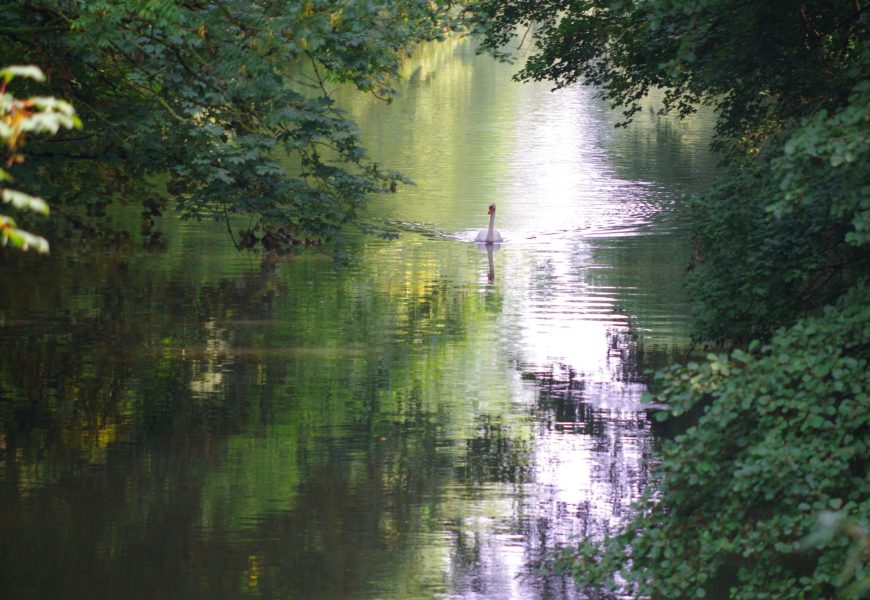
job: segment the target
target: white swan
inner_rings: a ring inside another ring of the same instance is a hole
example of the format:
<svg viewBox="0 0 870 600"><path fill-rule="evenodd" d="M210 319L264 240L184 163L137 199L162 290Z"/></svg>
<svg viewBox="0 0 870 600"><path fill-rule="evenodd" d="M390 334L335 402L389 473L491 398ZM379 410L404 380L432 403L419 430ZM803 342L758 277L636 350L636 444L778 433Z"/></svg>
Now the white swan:
<svg viewBox="0 0 870 600"><path fill-rule="evenodd" d="M480 230L475 239L476 242L482 242L488 245L496 243L501 243L503 239L500 233L494 229L494 223L496 208L496 204L490 204L488 210L490 217L488 230Z"/></svg>

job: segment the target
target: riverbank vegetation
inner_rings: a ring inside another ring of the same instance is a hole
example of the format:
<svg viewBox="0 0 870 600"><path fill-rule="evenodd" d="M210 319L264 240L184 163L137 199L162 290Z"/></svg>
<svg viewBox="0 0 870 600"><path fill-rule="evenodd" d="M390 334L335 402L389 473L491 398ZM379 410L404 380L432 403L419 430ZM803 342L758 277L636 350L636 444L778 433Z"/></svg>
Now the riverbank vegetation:
<svg viewBox="0 0 870 600"><path fill-rule="evenodd" d="M580 82L593 85L630 120L649 89L666 89L663 111L687 115L702 103L715 107L718 115L716 146L723 157L724 175L689 208L695 224L695 258L689 283L696 307L697 339L733 347L731 354L711 355L705 363L675 367L656 376L653 399L668 406L663 418L690 420L664 449L661 484L622 531L604 540L589 540L566 552L558 563L586 584L620 589L636 597L701 597L723 593L733 598L859 598L870 590L868 526L870 519L870 450L864 432L870 420L868 262L870 258L870 54L867 7L855 0L774 2L589 0L580 2L483 0L475 8L478 27L495 53L518 40L533 50L518 79L552 81L557 88Z"/></svg>
<svg viewBox="0 0 870 600"><path fill-rule="evenodd" d="M337 108L330 94L335 85L347 84L389 101L401 58L422 41L440 38L454 26L447 3L413 0L338 2L331 0L204 1L140 0L69 2L65 0L13 0L0 5L0 64L38 64L47 75L50 92L70 101L78 109L86 130L30 147L33 169L21 169L20 180L38 184L42 193L63 208L64 220L79 231L96 231L108 206L141 202L145 234L156 216L175 206L185 218L224 220L238 246L279 250L304 242L315 243L333 238L372 193L393 191L405 179L366 158L356 125ZM56 160L65 166L60 176L45 165Z"/></svg>

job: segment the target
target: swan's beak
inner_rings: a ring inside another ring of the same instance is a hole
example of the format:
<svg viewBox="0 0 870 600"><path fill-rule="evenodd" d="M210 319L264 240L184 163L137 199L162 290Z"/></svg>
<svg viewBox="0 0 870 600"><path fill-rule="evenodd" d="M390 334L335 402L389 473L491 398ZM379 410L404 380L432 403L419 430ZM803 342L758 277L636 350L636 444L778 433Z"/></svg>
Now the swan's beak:
<svg viewBox="0 0 870 600"><path fill-rule="evenodd" d="M488 208L487 214L490 215L493 213L493 206L490 205Z"/></svg>

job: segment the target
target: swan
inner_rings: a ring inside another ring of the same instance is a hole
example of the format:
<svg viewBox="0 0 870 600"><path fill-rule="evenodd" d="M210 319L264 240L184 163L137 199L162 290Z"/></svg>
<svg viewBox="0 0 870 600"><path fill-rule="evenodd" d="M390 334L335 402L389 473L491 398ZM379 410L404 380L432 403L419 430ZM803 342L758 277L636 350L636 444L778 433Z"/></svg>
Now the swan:
<svg viewBox="0 0 870 600"><path fill-rule="evenodd" d="M494 229L494 223L496 208L496 204L490 204L488 208L488 213L490 217L488 230L480 230L475 239L476 242L483 242L488 245L496 243L501 243L503 239L500 233Z"/></svg>

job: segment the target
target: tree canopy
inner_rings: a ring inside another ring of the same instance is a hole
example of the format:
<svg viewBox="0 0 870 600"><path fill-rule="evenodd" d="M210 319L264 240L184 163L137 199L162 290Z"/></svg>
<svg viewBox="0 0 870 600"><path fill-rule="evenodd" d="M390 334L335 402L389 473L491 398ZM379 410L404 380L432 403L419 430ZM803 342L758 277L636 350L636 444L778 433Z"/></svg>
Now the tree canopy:
<svg viewBox="0 0 870 600"><path fill-rule="evenodd" d="M637 597L701 597L725 589L732 598L785 598L862 597L870 588L867 572L870 511L870 449L861 433L870 419L870 382L865 378L870 354L870 314L867 310L870 215L870 55L867 8L853 0L680 0L481 0L471 11L489 49L500 54L517 40L532 49L518 79L552 81L557 88L578 82L592 85L630 120L651 88L665 90L664 111L688 116L702 103L715 107L718 116L715 145L723 159L723 174L712 188L687 206L695 228L695 258L688 283L696 309L697 340L738 347L730 354L711 355L706 363L676 367L656 377L652 398L668 407L662 417L691 416L685 430L664 445L661 488L637 507L637 514L620 532L601 543L591 539L565 553L560 564L588 584L617 587ZM820 529L817 518L841 525Z"/></svg>
<svg viewBox="0 0 870 600"><path fill-rule="evenodd" d="M821 1L799 0L748 2L741 0L654 0L646 2L631 0L507 0L483 0L474 8L479 30L485 35L487 47L499 50L516 37L516 31L529 30L535 51L519 75L520 79L551 80L559 87L579 82L594 85L616 106L624 106L629 116L638 110L641 98L654 87L666 90L664 111L675 110L688 115L701 101L715 105L720 115L719 130L722 135L740 135L771 121L776 124L814 113L826 105L842 105L866 68L866 15L854 0Z"/></svg>
<svg viewBox="0 0 870 600"><path fill-rule="evenodd" d="M372 193L394 190L404 178L367 159L355 124L337 108L329 92L342 83L389 100L400 59L419 42L438 38L453 25L445 3L422 0L306 0L189 0L97 0L89 3L63 0L11 0L0 5L0 58L41 65L53 90L72 101L88 126L83 134L40 147L40 152L65 160L70 167L56 190L76 218L100 213L106 204L121 200L149 174L160 180L184 217L226 219L229 227L232 215L249 215L249 223L233 233L240 245L280 248L308 239L331 239ZM165 209L165 195L150 194L146 210L157 215Z"/></svg>

